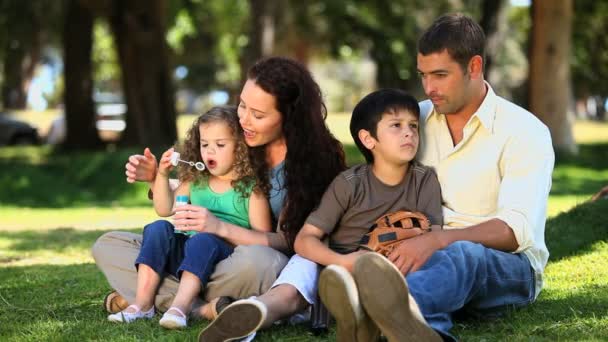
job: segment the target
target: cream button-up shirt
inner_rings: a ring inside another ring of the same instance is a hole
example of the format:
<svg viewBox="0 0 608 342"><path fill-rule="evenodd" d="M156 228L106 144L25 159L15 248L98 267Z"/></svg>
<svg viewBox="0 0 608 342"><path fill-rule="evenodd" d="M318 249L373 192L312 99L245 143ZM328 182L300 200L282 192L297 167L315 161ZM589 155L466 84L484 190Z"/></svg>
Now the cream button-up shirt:
<svg viewBox="0 0 608 342"><path fill-rule="evenodd" d="M543 273L549 256L544 237L547 201L550 189L554 158L550 133L547 127L530 112L496 95L486 82L488 92L481 105L464 127L462 140L454 147L444 114L436 112L430 100L420 102L422 136L417 160L435 169L441 186L443 202L444 229L459 229L495 218L501 219L512 229L519 245L515 253L524 253L528 258L535 272L537 297L542 287Z"/></svg>

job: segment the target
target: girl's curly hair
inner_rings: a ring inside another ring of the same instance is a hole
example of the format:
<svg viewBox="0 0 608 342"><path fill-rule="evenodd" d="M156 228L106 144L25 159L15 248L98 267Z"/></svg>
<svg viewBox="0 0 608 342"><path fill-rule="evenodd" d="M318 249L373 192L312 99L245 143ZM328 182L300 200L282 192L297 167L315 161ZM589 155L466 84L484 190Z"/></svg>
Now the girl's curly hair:
<svg viewBox="0 0 608 342"><path fill-rule="evenodd" d="M178 149L181 155L180 159L196 162L203 162L200 151L200 133L199 129L202 124L220 122L227 124L230 129L232 134L236 141L235 154L235 163L234 167L237 177L231 184L234 189L244 197L248 197L246 189L255 183L255 190L266 194L269 188L269 184L267 175L261 178L256 177L263 173L259 172L259 168L267 172L267 168L264 162L250 158L250 151L244 140L243 131L239 123L236 106L218 106L212 108L208 111L197 118L187 133L185 141ZM210 175L209 170L200 171L186 164L180 163L178 166L178 177L181 182L186 182L199 183L207 180Z"/></svg>
<svg viewBox="0 0 608 342"><path fill-rule="evenodd" d="M306 67L293 60L280 57L271 57L258 61L248 72L248 78L265 91L275 97L277 109L282 115L282 133L286 140L287 150L284 169L287 194L279 225L286 235L288 243L292 246L298 232L304 224L307 217L318 205L326 189L335 177L346 168L344 152L341 144L330 132L325 123L327 112L322 96L320 88Z"/></svg>

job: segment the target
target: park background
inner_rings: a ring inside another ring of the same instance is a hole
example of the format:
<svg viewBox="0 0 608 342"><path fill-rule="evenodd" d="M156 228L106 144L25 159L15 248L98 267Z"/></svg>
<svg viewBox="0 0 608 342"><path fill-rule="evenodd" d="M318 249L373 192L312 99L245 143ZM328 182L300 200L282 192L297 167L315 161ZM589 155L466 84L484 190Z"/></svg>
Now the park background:
<svg viewBox="0 0 608 342"><path fill-rule="evenodd" d="M532 111L549 126L557 156L548 209L546 239L551 255L547 269L544 289L536 304L501 317L458 320L454 332L467 341L513 340L518 341L608 341L608 199L589 200L608 183L608 125L606 118L608 85L608 1L575 0L497 1L470 0L406 1L384 0L59 0L0 0L0 117L27 123L37 130L37 140L9 139L0 151L0 341L53 340L193 340L206 322L195 322L185 331L164 331L155 320L119 326L108 322L100 304L110 288L92 261L90 246L104 232L117 229L140 232L144 224L157 218L147 197L145 184L126 184L123 169L128 156L150 146L157 155L182 137L196 115L215 104L235 103L247 67L262 56L281 55L292 57L309 66L321 86L329 111L327 122L333 133L344 143L349 165L363 161L347 131L350 110L364 94L381 87L399 87L424 100L415 64L417 37L439 14L458 11L473 16L483 26L488 38L486 76L497 93ZM305 326L281 326L258 334L259 341L322 341L335 339L333 327L328 335L312 336ZM0 136L12 131L0 125Z"/></svg>

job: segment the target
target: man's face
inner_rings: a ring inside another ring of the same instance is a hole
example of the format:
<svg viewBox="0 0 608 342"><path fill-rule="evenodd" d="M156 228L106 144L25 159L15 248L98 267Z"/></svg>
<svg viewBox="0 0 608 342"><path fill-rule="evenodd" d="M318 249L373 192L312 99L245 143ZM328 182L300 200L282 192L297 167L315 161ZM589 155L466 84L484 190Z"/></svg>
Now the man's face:
<svg viewBox="0 0 608 342"><path fill-rule="evenodd" d="M451 57L446 48L442 52L425 55L418 53L417 58L417 67L425 93L432 102L436 110L442 114L458 114L465 106L470 97L470 78L469 74L464 72L460 65Z"/></svg>

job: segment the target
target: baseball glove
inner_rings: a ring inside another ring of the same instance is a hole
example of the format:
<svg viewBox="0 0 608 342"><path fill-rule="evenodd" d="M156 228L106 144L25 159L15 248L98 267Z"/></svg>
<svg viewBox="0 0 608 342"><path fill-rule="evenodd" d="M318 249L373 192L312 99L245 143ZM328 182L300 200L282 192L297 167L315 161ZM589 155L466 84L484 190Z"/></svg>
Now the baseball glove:
<svg viewBox="0 0 608 342"><path fill-rule="evenodd" d="M375 222L370 228L369 232L361 238L360 248L377 252L387 257L392 250L404 240L417 236L430 231L430 222L426 216L420 212L402 211L398 211L392 213L386 214L379 218Z"/></svg>

